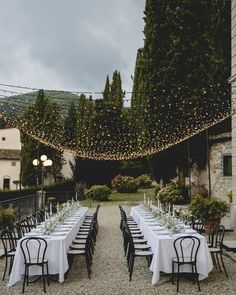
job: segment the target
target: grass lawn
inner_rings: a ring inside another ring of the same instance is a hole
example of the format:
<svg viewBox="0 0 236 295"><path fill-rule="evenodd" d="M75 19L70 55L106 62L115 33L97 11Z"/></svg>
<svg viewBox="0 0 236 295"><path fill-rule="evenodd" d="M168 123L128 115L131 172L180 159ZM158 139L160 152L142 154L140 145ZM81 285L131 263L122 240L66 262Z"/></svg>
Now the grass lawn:
<svg viewBox="0 0 236 295"><path fill-rule="evenodd" d="M134 193L119 193L115 191L113 191L111 195L109 197L109 201L103 202L93 201L91 202L91 206L94 207L98 205L96 204L106 205L110 205L118 203L130 203L130 205L132 205L138 202L143 201L144 197L144 192L146 195L146 201L148 197L151 201L154 201L154 194L155 188L150 188L152 189L139 189L138 192ZM81 202L83 206L87 206L88 208L90 205L90 201L88 200L86 200Z"/></svg>

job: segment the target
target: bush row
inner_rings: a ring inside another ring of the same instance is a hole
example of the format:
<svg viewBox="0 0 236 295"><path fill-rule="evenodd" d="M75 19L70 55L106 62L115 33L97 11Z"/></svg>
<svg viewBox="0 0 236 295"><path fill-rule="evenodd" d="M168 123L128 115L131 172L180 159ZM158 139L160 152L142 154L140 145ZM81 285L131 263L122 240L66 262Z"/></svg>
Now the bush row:
<svg viewBox="0 0 236 295"><path fill-rule="evenodd" d="M138 188L151 188L152 186L152 181L149 175L142 175L135 178L131 176L127 176L117 175L112 181L112 187L116 189L118 191L116 192L125 193L132 193L137 192Z"/></svg>

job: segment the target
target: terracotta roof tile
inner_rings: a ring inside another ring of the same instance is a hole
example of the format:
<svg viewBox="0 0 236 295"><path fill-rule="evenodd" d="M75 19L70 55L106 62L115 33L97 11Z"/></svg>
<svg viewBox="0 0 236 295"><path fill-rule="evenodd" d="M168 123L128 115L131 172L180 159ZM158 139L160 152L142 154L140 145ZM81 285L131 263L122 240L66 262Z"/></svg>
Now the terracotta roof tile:
<svg viewBox="0 0 236 295"><path fill-rule="evenodd" d="M5 159L16 160L20 160L20 155L21 151L20 150L6 149L0 149L0 159Z"/></svg>

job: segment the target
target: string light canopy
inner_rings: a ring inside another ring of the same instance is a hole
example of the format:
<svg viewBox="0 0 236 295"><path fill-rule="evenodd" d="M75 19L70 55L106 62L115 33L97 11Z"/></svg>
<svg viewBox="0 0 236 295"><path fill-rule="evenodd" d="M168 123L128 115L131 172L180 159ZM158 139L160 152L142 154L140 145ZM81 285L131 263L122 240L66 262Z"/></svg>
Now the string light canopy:
<svg viewBox="0 0 236 295"><path fill-rule="evenodd" d="M82 105L79 94L83 92L55 91L44 90L44 95L54 106L55 118L44 116L43 121L39 113L32 113L38 93L38 89L27 87L23 87L6 84L0 84L4 91L0 98L0 117L36 140L60 151L68 151L79 157L100 160L127 160L154 154L164 150L189 138L224 120L234 114L236 109L230 98L236 89L219 85L215 87L196 89L191 89L184 86L174 90L168 89L158 89L152 99L147 101L144 94L140 95L139 102L129 108L118 109L116 104L100 100L92 100L87 97ZM67 130L67 136L64 128L66 119L72 102L78 113L77 117L76 130ZM22 92L6 90L6 87L20 87ZM32 91L27 94L23 91ZM84 95L92 94L88 92Z"/></svg>

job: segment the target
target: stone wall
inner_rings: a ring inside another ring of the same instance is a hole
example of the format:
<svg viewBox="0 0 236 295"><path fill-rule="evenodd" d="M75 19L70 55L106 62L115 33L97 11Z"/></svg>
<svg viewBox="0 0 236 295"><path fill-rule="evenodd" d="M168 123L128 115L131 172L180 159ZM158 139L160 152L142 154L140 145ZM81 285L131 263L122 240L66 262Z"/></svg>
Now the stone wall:
<svg viewBox="0 0 236 295"><path fill-rule="evenodd" d="M210 147L210 161L211 187L212 195L217 197L228 202L227 193L232 190L232 177L227 177L223 176L223 155L227 155L231 154L231 140L220 142L211 142ZM207 167L201 170L198 169L196 163L194 163L191 170L192 188L192 195L193 195L199 192L199 189L204 188L208 190L209 183L208 178L208 174Z"/></svg>

